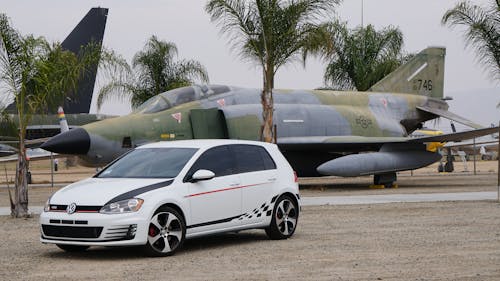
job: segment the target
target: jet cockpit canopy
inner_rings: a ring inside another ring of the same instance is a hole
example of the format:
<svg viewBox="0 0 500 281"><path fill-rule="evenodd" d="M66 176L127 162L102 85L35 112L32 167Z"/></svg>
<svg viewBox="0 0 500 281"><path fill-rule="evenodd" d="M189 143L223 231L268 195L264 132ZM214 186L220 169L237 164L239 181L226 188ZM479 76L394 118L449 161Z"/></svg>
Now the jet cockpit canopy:
<svg viewBox="0 0 500 281"><path fill-rule="evenodd" d="M190 102L213 95L227 92L231 89L227 86L219 85L197 85L191 86L178 88L164 92L149 99L137 108L133 113L148 114L154 113L166 110L170 108L181 104Z"/></svg>

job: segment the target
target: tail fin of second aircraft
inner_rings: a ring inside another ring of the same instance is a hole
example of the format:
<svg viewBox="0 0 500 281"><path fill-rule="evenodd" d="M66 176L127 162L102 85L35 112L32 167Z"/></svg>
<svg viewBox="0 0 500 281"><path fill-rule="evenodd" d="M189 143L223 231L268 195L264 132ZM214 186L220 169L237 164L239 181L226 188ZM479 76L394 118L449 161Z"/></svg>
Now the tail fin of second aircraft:
<svg viewBox="0 0 500 281"><path fill-rule="evenodd" d="M370 91L382 92L405 93L418 94L440 99L443 97L444 77L444 65L446 49L441 47L429 47L416 55L403 65L402 65L370 88Z"/></svg>
<svg viewBox="0 0 500 281"><path fill-rule="evenodd" d="M82 46L84 46L91 42L98 44L101 46L103 39L108 12L107 8L99 8L92 8L78 24L61 44L63 48L77 54ZM64 105L67 114L85 113L89 113L98 65L94 65L89 73L86 73L78 85L75 95L68 97Z"/></svg>
<svg viewBox="0 0 500 281"><path fill-rule="evenodd" d="M62 48L77 54L80 50L82 46L85 46L91 42L97 44L101 48L107 19L108 8L98 8L92 8L78 24L61 44ZM89 113L97 73L98 65L95 65L86 73L78 84L76 92L65 101L64 106L67 114ZM13 113L17 113L15 101L6 108L6 112Z"/></svg>

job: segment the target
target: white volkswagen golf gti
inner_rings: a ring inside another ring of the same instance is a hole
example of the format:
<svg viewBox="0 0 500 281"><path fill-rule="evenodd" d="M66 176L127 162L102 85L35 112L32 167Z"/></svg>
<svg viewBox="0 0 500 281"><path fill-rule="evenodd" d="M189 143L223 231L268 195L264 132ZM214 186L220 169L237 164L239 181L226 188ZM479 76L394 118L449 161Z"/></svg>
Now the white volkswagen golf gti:
<svg viewBox="0 0 500 281"><path fill-rule="evenodd" d="M229 140L190 140L153 143L136 148L112 163L93 177L69 185L53 194L49 199L40 218L41 242L55 244L65 251L82 251L92 246L118 246L141 245L150 255L163 256L172 254L181 247L185 239L222 232L259 228L263 228L271 239L285 239L293 235L297 225L300 206L300 199L296 175L276 145L260 142Z"/></svg>

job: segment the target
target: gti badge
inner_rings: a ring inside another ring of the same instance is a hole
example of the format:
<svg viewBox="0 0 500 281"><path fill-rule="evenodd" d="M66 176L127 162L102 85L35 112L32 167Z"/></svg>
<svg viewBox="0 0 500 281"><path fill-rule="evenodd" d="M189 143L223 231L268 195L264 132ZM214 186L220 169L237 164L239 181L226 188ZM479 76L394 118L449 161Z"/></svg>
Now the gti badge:
<svg viewBox="0 0 500 281"><path fill-rule="evenodd" d="M69 214L73 214L76 210L76 204L74 203L72 203L68 205L66 209L66 212Z"/></svg>

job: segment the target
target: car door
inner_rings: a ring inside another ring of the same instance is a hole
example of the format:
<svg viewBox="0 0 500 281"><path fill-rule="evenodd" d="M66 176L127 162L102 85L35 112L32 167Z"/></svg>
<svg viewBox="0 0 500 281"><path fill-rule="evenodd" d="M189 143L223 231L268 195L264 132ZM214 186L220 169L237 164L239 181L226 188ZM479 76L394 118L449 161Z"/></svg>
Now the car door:
<svg viewBox="0 0 500 281"><path fill-rule="evenodd" d="M262 146L237 144L239 145L232 145L231 148L235 154L236 164L241 181L242 191L242 213L244 214L241 220L241 224L249 224L261 222L268 214L271 209L270 206L271 200L274 195L275 185L277 178L276 165L269 154Z"/></svg>
<svg viewBox="0 0 500 281"><path fill-rule="evenodd" d="M188 195L186 196L190 204L191 222L188 226L192 232L204 231L224 227L230 227L237 224L237 219L241 214L241 192L239 176L235 172L235 162L234 157L228 146L224 145L209 149L202 154L193 165L187 174L186 178L190 177L197 171L201 169L209 170L215 173L214 178L193 183L187 182Z"/></svg>

